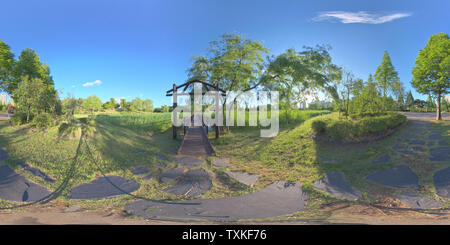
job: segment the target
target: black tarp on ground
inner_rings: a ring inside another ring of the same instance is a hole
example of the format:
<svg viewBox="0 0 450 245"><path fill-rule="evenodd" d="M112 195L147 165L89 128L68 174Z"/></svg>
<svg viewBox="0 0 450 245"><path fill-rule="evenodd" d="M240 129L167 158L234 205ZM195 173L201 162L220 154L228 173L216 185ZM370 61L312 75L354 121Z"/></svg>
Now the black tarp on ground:
<svg viewBox="0 0 450 245"><path fill-rule="evenodd" d="M347 181L346 181L343 173L339 171L333 171L328 173L322 178L318 180L313 183L313 187L324 191L335 197L339 198L346 199L354 200L359 198L362 196L360 192L353 189Z"/></svg>
<svg viewBox="0 0 450 245"><path fill-rule="evenodd" d="M231 221L247 219L259 219L272 217L276 217L304 210L305 207L306 197L302 190L300 182L292 182L278 181L261 190L247 195L226 198L214 199L203 199L183 201L174 203L164 202L156 202L143 200L127 204L125 208L128 213L134 215L146 218L159 219L186 220L204 220Z"/></svg>
<svg viewBox="0 0 450 245"><path fill-rule="evenodd" d="M0 199L21 202L26 202L37 201L45 197L51 193L45 188L29 181L22 176L18 174L12 169L9 166L5 165L0 167Z"/></svg>
<svg viewBox="0 0 450 245"><path fill-rule="evenodd" d="M418 188L418 177L408 166L402 165L394 166L384 170L377 171L366 177L367 180L383 185L392 187L405 188Z"/></svg>
<svg viewBox="0 0 450 245"><path fill-rule="evenodd" d="M103 177L98 178L91 182L90 183L82 184L73 188L69 197L69 199L98 199L112 197L125 194L123 191L130 193L139 189L139 184L132 180L126 179L122 177L118 176L107 176L107 178ZM114 186L119 187L122 190L120 190ZM115 186L109 182L110 180Z"/></svg>

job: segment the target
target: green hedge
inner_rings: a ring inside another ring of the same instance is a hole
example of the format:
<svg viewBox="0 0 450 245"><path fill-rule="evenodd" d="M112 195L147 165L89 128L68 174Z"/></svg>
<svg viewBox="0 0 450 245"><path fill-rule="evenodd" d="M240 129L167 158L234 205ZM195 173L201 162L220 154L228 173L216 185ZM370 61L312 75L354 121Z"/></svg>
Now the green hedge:
<svg viewBox="0 0 450 245"><path fill-rule="evenodd" d="M55 116L47 113L43 113L35 116L32 121L35 126L39 128L43 128L52 127L56 125L56 121Z"/></svg>
<svg viewBox="0 0 450 245"><path fill-rule="evenodd" d="M402 124L406 121L406 117L404 115L395 113L389 113L384 115L370 116L358 117L351 119L342 119L326 117L324 118L320 118L312 123L312 129L318 133L324 134L334 139L356 140L392 129Z"/></svg>

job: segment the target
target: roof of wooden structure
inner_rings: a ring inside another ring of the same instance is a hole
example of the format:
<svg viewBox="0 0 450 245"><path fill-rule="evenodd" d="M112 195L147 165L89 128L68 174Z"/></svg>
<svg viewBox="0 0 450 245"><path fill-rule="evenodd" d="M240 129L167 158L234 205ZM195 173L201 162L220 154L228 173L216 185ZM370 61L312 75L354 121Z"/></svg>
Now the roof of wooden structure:
<svg viewBox="0 0 450 245"><path fill-rule="evenodd" d="M218 91L222 93L222 96L226 96L226 91L223 90L218 87L200 80L196 79L192 80L191 80L176 87L177 90L181 88L183 88L183 92L182 93L178 92L175 94L180 95L194 95L193 91L189 93L185 92L189 86L190 85L194 83L200 83L205 87L207 91ZM174 91L174 89L172 88L166 92L166 96L172 96ZM206 93L204 92L201 94L203 95Z"/></svg>

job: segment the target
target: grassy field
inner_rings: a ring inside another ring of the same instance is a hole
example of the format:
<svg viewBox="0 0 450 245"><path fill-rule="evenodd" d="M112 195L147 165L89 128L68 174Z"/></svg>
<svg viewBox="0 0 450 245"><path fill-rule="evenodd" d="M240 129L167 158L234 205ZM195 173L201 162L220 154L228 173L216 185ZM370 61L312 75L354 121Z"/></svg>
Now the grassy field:
<svg viewBox="0 0 450 245"><path fill-rule="evenodd" d="M170 124L170 114L142 114L140 119L138 115L126 115L95 115L96 122L97 122L93 136L89 138L88 143L95 156L95 161L99 163L105 174L115 174L135 180L143 187L137 193L153 198L165 198L166 194L160 190L159 185L155 180L145 180L139 179L130 172L135 166L146 166L150 169L154 169L154 165L157 156L171 157L177 150L180 140L172 140L171 132L162 132L162 125L155 123L157 126L145 127L144 124L151 121L158 122L169 117ZM66 172L74 157L78 143L78 139L65 139L58 137L58 127L50 128L45 130L32 128L28 126L10 127L8 120L0 120L0 146L9 153L10 159L0 164L8 164L18 172L33 181L46 187L50 190L54 190L63 180ZM78 155L79 163L76 173L70 184L72 186L91 181L102 174L87 153L86 146L82 145L82 152ZM68 203L84 203L88 206L99 207L108 203L115 207L122 204L122 200L128 200L126 196L98 201L70 201L65 198L71 188L67 188L60 200ZM24 170L17 165L17 161L24 161L40 169L56 180L56 183L48 183ZM78 119L86 116L77 114ZM130 125L123 123L130 121Z"/></svg>
<svg viewBox="0 0 450 245"><path fill-rule="evenodd" d="M153 113L149 114L139 113L114 113L112 114L103 114L92 116L96 121L102 123L107 123L111 125L123 127L134 130L142 132L153 133L163 133L172 126L171 121L171 117L172 113Z"/></svg>

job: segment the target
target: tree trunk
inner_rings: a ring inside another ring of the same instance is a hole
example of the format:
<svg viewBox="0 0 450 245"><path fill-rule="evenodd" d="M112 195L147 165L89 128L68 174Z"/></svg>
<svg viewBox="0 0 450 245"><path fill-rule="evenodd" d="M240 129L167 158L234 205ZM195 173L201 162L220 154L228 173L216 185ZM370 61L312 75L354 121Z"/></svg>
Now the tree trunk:
<svg viewBox="0 0 450 245"><path fill-rule="evenodd" d="M30 107L30 105L28 105L27 110L27 124L29 121Z"/></svg>
<svg viewBox="0 0 450 245"><path fill-rule="evenodd" d="M437 112L436 119L437 120L442 120L441 111L441 94L439 91L437 94L437 107L436 114Z"/></svg>

